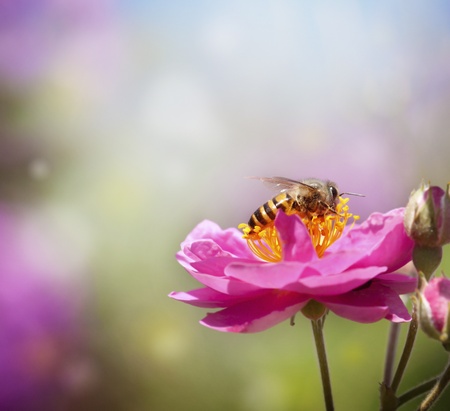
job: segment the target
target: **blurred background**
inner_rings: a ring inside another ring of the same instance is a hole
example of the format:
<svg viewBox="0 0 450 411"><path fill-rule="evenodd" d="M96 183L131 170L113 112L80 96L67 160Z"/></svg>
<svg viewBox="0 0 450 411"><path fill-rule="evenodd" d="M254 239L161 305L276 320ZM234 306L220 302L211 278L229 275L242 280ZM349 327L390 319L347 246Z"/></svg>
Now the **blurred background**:
<svg viewBox="0 0 450 411"><path fill-rule="evenodd" d="M199 287L174 260L180 243L195 225L207 217L225 228L247 221L253 211L273 195L261 184L244 177L279 175L297 179L314 177L334 179L343 191L363 192L367 197L350 199L351 211L363 217L405 205L410 192L423 179L444 187L450 179L450 7L446 1L343 1L228 1L0 0L0 363L0 410L221 410L254 411L323 409L323 397L309 323L300 317L293 328L286 322L258 335L229 335L210 330L197 324L206 312L168 299L167 293ZM336 410L376 409L389 322L361 326L330 315L325 329ZM400 392L441 372L447 359L440 345L420 334ZM435 410L448 410L450 397L448 393ZM441 268L450 272L447 254ZM417 401L401 409L416 409Z"/></svg>

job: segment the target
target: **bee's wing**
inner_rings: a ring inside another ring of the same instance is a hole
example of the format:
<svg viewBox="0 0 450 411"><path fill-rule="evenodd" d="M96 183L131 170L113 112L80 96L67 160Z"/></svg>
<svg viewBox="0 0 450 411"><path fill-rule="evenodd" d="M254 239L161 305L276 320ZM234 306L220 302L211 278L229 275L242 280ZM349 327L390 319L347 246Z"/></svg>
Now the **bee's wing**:
<svg viewBox="0 0 450 411"><path fill-rule="evenodd" d="M247 178L256 179L262 181L266 185L272 188L274 188L280 191L284 191L288 190L297 189L302 186L311 188L309 185L302 182L287 178L283 177L249 177Z"/></svg>

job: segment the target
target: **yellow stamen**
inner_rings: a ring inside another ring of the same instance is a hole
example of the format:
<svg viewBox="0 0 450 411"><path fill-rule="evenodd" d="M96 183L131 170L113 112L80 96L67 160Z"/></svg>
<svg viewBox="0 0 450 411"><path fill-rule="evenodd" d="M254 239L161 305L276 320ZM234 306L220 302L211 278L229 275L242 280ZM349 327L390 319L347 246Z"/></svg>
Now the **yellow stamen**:
<svg viewBox="0 0 450 411"><path fill-rule="evenodd" d="M312 243L318 256L322 257L328 247L340 238L349 219L353 217L353 223L360 218L348 212L349 208L347 204L349 199L339 197L339 202L336 207L336 213L329 213L323 216L314 216L313 218L303 217L302 220L306 227L310 235ZM243 238L245 238L252 252L259 258L268 262L278 262L282 260L282 245L273 222L263 227L257 227L253 230L246 224L240 224L239 228L243 230Z"/></svg>
<svg viewBox="0 0 450 411"><path fill-rule="evenodd" d="M261 259L270 262L278 262L282 260L282 249L280 240L276 229L273 223L261 229L261 227L255 227L255 231L251 232L251 228L246 224L240 224L238 228L242 229L244 234L243 238L245 238L249 247L254 254Z"/></svg>

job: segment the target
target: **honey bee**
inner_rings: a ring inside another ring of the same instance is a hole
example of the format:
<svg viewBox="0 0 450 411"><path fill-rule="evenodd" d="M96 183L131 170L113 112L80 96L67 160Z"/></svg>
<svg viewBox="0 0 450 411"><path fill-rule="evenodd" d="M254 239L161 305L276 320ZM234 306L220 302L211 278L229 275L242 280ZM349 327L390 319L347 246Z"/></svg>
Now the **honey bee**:
<svg viewBox="0 0 450 411"><path fill-rule="evenodd" d="M321 216L331 213L336 213L336 207L340 195L336 183L327 180L313 179L307 179L298 181L282 177L263 178L257 177L256 178L270 185L280 189L280 193L275 196L257 209L251 216L247 224L251 229L250 233L254 232L256 227L264 228L269 224L274 221L278 210L282 210L288 215L297 214L302 218L311 218L315 216ZM359 195L354 193L341 193L344 194L350 194Z"/></svg>

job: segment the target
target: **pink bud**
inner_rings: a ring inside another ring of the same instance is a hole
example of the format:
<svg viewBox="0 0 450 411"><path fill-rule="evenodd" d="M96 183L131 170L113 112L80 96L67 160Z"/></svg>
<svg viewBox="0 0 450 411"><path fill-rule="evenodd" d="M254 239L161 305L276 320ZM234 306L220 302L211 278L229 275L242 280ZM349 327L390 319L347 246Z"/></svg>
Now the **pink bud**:
<svg viewBox="0 0 450 411"><path fill-rule="evenodd" d="M419 293L419 305L420 325L424 332L429 336L442 342L445 346L450 344L449 335L449 324L450 294L450 279L441 277L432 279L425 287L423 291Z"/></svg>
<svg viewBox="0 0 450 411"><path fill-rule="evenodd" d="M430 248L435 247L440 247L450 242L450 206L449 185L446 192L441 188L436 186L422 185L418 190L414 191L411 195L405 211L405 218L404 220L406 233L414 240L417 245Z"/></svg>

